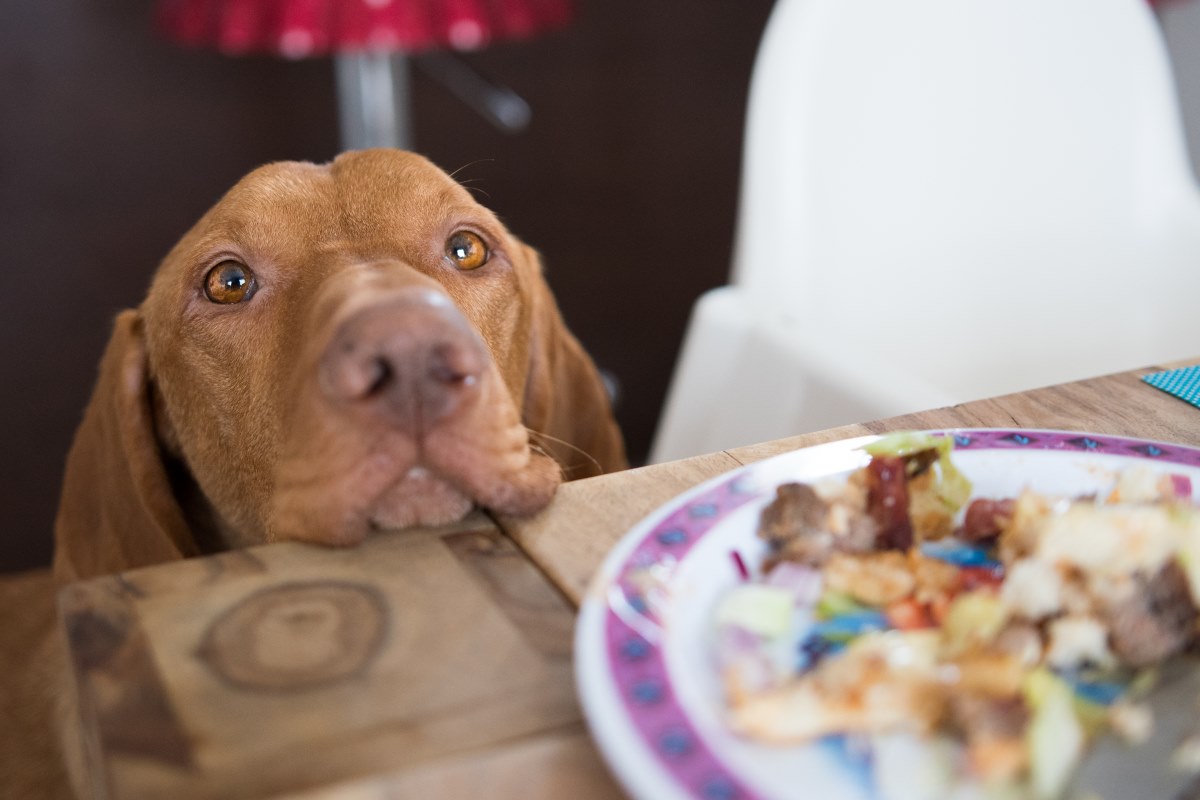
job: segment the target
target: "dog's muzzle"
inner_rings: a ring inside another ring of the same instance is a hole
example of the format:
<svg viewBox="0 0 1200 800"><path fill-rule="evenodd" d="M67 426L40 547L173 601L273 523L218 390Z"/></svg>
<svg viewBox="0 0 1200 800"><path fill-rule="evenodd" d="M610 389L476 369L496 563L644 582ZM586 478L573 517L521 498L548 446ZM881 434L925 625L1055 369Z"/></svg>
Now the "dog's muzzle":
<svg viewBox="0 0 1200 800"><path fill-rule="evenodd" d="M381 301L364 306L340 322L319 363L319 384L326 397L335 404L357 409L416 439L475 400L489 360L483 342L456 307L443 295L422 287L412 287L393 292Z"/></svg>

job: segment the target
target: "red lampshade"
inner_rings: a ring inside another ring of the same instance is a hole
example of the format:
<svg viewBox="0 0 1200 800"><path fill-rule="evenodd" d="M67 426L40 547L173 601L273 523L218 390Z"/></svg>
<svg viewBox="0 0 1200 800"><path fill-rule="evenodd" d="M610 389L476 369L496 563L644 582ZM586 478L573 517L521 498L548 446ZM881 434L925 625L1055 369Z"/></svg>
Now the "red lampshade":
<svg viewBox="0 0 1200 800"><path fill-rule="evenodd" d="M158 0L156 14L158 27L168 37L182 44L215 48L228 54L269 53L294 58L357 50L384 50L416 52L433 48L475 49L497 40L529 38L541 32L565 26L573 15L572 0Z"/></svg>

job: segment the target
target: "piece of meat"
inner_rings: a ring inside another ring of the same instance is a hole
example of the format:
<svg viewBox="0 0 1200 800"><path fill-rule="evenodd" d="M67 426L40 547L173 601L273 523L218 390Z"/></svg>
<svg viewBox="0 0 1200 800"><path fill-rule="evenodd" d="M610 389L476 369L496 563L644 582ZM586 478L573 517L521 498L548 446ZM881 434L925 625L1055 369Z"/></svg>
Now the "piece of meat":
<svg viewBox="0 0 1200 800"><path fill-rule="evenodd" d="M950 721L952 726L970 739L999 737L1008 738L1020 738L1024 733L1029 717L1028 708L1019 696L1000 698L965 692L953 692L950 696Z"/></svg>
<svg viewBox="0 0 1200 800"><path fill-rule="evenodd" d="M845 502L825 500L809 484L787 483L777 487L775 499L761 513L758 535L769 543L770 553L764 565L767 570L780 561L790 561L820 566L835 552L863 553L874 549L875 529L871 519Z"/></svg>
<svg viewBox="0 0 1200 800"><path fill-rule="evenodd" d="M909 500L905 459L895 456L875 456L866 468L868 490L867 511L878 527L876 535L876 548L882 550L895 549L906 550L913 545L913 530L908 511Z"/></svg>
<svg viewBox="0 0 1200 800"><path fill-rule="evenodd" d="M1184 650L1196 637L1197 610L1191 596L1186 574L1176 562L1170 561L1156 576L1136 575L1129 590L1106 602L1104 609L1112 650L1123 661L1132 666L1148 666Z"/></svg>
<svg viewBox="0 0 1200 800"><path fill-rule="evenodd" d="M1014 499L1003 499L997 500L980 498L971 502L966 510L962 529L959 534L964 541L979 543L989 543L997 539L1013 518L1015 503Z"/></svg>
<svg viewBox="0 0 1200 800"><path fill-rule="evenodd" d="M767 541L771 554L765 566L768 570L773 564L784 560L819 565L835 550L834 535L825 527L830 505L810 486L802 483L786 483L777 487L775 500L764 509L760 517L759 536Z"/></svg>
<svg viewBox="0 0 1200 800"><path fill-rule="evenodd" d="M955 693L951 698L949 714L951 725L962 733L967 742L968 758L972 769L986 781L1004 782L1013 779L1027 767L1027 755L1024 740L1029 717L1028 709L1020 698L999 699L967 693Z"/></svg>
<svg viewBox="0 0 1200 800"><path fill-rule="evenodd" d="M819 496L811 486L801 483L793 482L780 485L776 490L776 499L764 509L761 516L760 535L772 544L779 543L811 531L822 528L830 505Z"/></svg>

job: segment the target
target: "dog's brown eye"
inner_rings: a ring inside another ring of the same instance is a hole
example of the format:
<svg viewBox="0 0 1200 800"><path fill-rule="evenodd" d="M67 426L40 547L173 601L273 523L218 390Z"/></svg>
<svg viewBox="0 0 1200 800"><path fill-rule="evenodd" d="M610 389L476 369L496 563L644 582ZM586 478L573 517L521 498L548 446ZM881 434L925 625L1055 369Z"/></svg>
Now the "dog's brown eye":
<svg viewBox="0 0 1200 800"><path fill-rule="evenodd" d="M489 253L486 245L480 236L469 231L459 231L452 235L447 242L447 254L460 270L473 270L482 266L488 261Z"/></svg>
<svg viewBox="0 0 1200 800"><path fill-rule="evenodd" d="M208 272L205 281L205 294L211 302L222 304L232 304L245 301L252 295L256 287L254 276L250 269L237 261L227 260L219 263Z"/></svg>

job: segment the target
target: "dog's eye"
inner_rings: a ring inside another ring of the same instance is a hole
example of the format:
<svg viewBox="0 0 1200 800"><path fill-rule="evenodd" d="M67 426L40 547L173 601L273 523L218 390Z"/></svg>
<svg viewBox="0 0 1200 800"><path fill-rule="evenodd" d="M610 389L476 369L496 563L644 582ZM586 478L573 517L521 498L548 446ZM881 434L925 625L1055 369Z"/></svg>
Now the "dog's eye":
<svg viewBox="0 0 1200 800"><path fill-rule="evenodd" d="M205 294L210 301L220 304L233 304L245 301L254 293L256 286L254 275L248 267L236 261L227 260L219 263L208 272L205 281Z"/></svg>
<svg viewBox="0 0 1200 800"><path fill-rule="evenodd" d="M489 260L489 252L485 243L480 236L469 231L460 231L453 234L447 242L447 254L460 270L474 270L484 265Z"/></svg>

